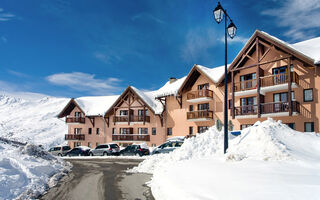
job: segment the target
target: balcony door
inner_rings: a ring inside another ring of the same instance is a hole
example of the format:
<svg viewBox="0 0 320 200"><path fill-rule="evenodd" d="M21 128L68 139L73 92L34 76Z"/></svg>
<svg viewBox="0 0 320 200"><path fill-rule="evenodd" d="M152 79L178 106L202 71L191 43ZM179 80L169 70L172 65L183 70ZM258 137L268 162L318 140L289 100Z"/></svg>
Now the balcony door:
<svg viewBox="0 0 320 200"><path fill-rule="evenodd" d="M256 73L251 73L253 74L249 74L240 76L241 88L241 90L244 90L254 88L256 87Z"/></svg>
<svg viewBox="0 0 320 200"><path fill-rule="evenodd" d="M241 98L241 113L244 114L255 114L257 111L257 109L256 105L257 105L256 97L250 97L246 98Z"/></svg>
<svg viewBox="0 0 320 200"><path fill-rule="evenodd" d="M288 98L288 93L278 93L274 94L274 111L276 112L280 112L285 110L285 106L287 106Z"/></svg>

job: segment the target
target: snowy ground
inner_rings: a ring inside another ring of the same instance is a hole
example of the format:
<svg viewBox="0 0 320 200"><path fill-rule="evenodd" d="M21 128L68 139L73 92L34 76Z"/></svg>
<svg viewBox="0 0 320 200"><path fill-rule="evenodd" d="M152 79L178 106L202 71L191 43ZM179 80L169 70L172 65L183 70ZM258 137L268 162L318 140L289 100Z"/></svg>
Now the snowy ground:
<svg viewBox="0 0 320 200"><path fill-rule="evenodd" d="M243 131L241 136L235 138L230 141L227 155L222 155L222 147L223 135L217 131L214 127L205 133L193 138L186 140L183 146L179 149L167 155L153 156L143 162L136 168L129 171L138 172L144 172L153 173L153 177L149 184L156 199L215 199L219 200L256 199L319 199L320 193L320 136L314 133L306 133L296 132L280 122L276 122L269 119Z"/></svg>
<svg viewBox="0 0 320 200"><path fill-rule="evenodd" d="M70 166L61 159L54 157L32 144L41 145L46 149L51 146L64 143L64 136L67 132L67 127L63 121L56 118L56 116L63 108L69 99L49 97L39 94L23 93L19 94L0 94L0 137L30 144L25 147L0 141L0 200L5 199L12 199L16 198L27 199L34 198L45 191L49 187L53 186L62 175L70 169Z"/></svg>

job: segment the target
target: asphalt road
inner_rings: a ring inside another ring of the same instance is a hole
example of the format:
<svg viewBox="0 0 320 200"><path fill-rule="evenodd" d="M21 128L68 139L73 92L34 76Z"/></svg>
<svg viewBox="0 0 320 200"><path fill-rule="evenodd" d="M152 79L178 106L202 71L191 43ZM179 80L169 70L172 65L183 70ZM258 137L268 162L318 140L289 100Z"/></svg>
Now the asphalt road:
<svg viewBox="0 0 320 200"><path fill-rule="evenodd" d="M68 175L61 179L57 186L52 188L43 196L39 199L46 200L51 200L55 199L64 200L81 200L85 199L92 200L101 200L99 199L116 200L122 199L131 200L154 200L150 188L144 184L151 179L150 175L146 174L134 174L125 172L127 169L138 165L142 160L120 159L103 159L73 160L67 160L73 164L73 169Z"/></svg>

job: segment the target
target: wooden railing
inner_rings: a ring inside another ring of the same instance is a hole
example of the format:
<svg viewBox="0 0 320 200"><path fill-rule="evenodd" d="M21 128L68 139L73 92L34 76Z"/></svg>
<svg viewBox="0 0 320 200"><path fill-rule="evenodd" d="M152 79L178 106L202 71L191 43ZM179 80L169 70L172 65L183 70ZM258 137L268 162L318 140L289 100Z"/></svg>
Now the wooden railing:
<svg viewBox="0 0 320 200"><path fill-rule="evenodd" d="M66 134L65 136L65 140L85 140L85 135L83 134Z"/></svg>
<svg viewBox="0 0 320 200"><path fill-rule="evenodd" d="M83 117L66 117L66 123L85 123L85 118Z"/></svg>
<svg viewBox="0 0 320 200"><path fill-rule="evenodd" d="M282 112L289 112L289 106L290 108L289 102L273 102L269 103L262 103L261 106L261 114L275 113ZM292 108L292 112L296 112L300 113L300 106L299 102L295 101L292 101L291 108Z"/></svg>
<svg viewBox="0 0 320 200"><path fill-rule="evenodd" d="M192 91L187 93L187 100L195 99L200 98L206 97L211 98L213 98L213 91L211 90L205 89L201 89L203 90Z"/></svg>
<svg viewBox="0 0 320 200"><path fill-rule="evenodd" d="M279 74L271 75L268 76L260 77L260 87L264 87L278 85L288 83L289 79L289 73L283 73ZM237 82L234 83L234 92L244 91L247 90L256 89L257 87L257 80L255 79L251 79L253 80L249 80ZM300 84L299 83L299 75L295 72L290 72L292 83ZM230 91L232 91L232 87L230 87Z"/></svg>
<svg viewBox="0 0 320 200"><path fill-rule="evenodd" d="M201 111L197 111L187 112L187 119L195 119L208 118L213 119L213 111L205 110Z"/></svg>
<svg viewBox="0 0 320 200"><path fill-rule="evenodd" d="M266 114L284 112L289 112L289 102L271 102L269 103L261 103L260 106L261 110L261 114ZM247 106L243 106L235 107L235 116L250 115L257 115L258 113L258 105L245 105ZM299 102L295 101L292 101L291 108L292 108L292 112L295 112L300 113L300 106Z"/></svg>
<svg viewBox="0 0 320 200"><path fill-rule="evenodd" d="M131 115L130 118L131 119L127 119L130 117L128 116L114 116L113 120L115 121L113 122L129 122L127 121L132 122L143 122L144 120L144 116L135 115ZM145 116L145 122L150 122L150 116Z"/></svg>
<svg viewBox="0 0 320 200"><path fill-rule="evenodd" d="M145 134L147 135L140 134L142 135L134 134L114 134L116 135L112 135L112 140L115 141L150 141L150 135Z"/></svg>
<svg viewBox="0 0 320 200"><path fill-rule="evenodd" d="M236 116L243 115L253 115L258 114L258 106L256 105L247 105L243 106L235 107L235 114Z"/></svg>
<svg viewBox="0 0 320 200"><path fill-rule="evenodd" d="M235 92L249 90L257 88L257 80L255 79L250 80L242 81L234 83L234 88ZM232 88L230 88L230 91L232 91Z"/></svg>

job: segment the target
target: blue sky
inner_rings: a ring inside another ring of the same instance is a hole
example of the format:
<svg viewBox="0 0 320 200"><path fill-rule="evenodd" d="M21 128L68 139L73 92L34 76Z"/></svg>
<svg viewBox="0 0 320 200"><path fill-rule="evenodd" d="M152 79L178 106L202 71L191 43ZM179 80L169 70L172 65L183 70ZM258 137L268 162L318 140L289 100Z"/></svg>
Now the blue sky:
<svg viewBox="0 0 320 200"><path fill-rule="evenodd" d="M224 65L223 25L219 25L213 20L212 12L218 1L208 0L120 0L116 1L106 0L87 1L83 0L31 0L27 1L13 0L1 0L0 7L0 91L23 91L41 93L54 96L75 97L90 95L103 95L118 94L129 85L146 90L158 89L171 77L179 78L187 74L194 64L199 64L210 67ZM233 59L256 29L260 29L291 43L315 37L320 36L320 4L318 0L301 1L303 0L281 1L272 0L260 1L252 0L244 1L227 1L221 1L222 6L226 8L238 29L237 35L233 40L229 40L228 63Z"/></svg>

